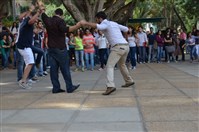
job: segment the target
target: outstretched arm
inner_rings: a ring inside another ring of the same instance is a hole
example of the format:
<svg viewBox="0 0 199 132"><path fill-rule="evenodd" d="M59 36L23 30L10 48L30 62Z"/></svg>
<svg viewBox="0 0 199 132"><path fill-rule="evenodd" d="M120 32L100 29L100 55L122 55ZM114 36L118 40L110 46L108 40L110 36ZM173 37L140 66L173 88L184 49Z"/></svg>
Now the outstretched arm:
<svg viewBox="0 0 199 132"><path fill-rule="evenodd" d="M80 28L81 27L81 23L79 21L76 25L72 26L69 27L69 32L72 32Z"/></svg>
<svg viewBox="0 0 199 132"><path fill-rule="evenodd" d="M88 26L93 28L97 28L97 23L93 23L85 21L86 20L81 20L80 22L82 26Z"/></svg>

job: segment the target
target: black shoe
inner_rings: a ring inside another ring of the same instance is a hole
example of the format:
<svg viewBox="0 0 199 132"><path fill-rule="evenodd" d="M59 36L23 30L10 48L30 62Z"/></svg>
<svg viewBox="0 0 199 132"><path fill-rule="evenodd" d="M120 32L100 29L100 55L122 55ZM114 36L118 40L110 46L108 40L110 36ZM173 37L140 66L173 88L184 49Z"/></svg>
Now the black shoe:
<svg viewBox="0 0 199 132"><path fill-rule="evenodd" d="M101 94L104 95L108 95L117 90L115 89L117 88L111 87L107 87L107 90L103 93Z"/></svg>
<svg viewBox="0 0 199 132"><path fill-rule="evenodd" d="M65 92L66 91L61 89L57 91L52 91L53 94Z"/></svg>
<svg viewBox="0 0 199 132"><path fill-rule="evenodd" d="M66 92L70 93L74 92L77 88L78 90L78 87L81 85L79 84L77 85L73 85L73 86L72 90Z"/></svg>
<svg viewBox="0 0 199 132"><path fill-rule="evenodd" d="M132 83L128 83L121 86L122 87L127 87L131 86L135 84L133 81Z"/></svg>

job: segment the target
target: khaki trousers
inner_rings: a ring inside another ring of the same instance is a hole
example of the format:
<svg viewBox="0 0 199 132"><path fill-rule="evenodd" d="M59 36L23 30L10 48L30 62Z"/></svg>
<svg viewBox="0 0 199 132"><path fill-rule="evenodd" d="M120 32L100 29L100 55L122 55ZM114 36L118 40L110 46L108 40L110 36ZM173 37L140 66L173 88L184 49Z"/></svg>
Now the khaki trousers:
<svg viewBox="0 0 199 132"><path fill-rule="evenodd" d="M118 44L116 45L111 48L111 52L108 59L106 67L107 67L107 82L106 86L109 87L115 87L114 78L114 68L117 63L118 68L119 68L124 80L125 80L126 83L129 83L134 82L131 76L130 75L130 74L125 63L126 63L126 61L129 51L129 45L125 44L127 45Z"/></svg>

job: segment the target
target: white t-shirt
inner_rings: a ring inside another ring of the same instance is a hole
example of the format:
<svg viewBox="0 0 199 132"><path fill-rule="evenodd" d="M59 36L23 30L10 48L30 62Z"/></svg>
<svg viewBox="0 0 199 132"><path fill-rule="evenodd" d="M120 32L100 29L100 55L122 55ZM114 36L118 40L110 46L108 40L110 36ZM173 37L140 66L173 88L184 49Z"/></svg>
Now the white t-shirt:
<svg viewBox="0 0 199 132"><path fill-rule="evenodd" d="M130 48L131 47L136 47L136 42L135 44L136 40L134 36L128 36L128 40Z"/></svg>
<svg viewBox="0 0 199 132"><path fill-rule="evenodd" d="M107 48L108 44L108 42L105 36L103 35L101 36L99 36L96 42L97 42L98 48L99 49L103 49Z"/></svg>
<svg viewBox="0 0 199 132"><path fill-rule="evenodd" d="M107 21L109 20L105 19L99 24L97 24L97 29L102 31L105 35L108 41L112 46L116 44L126 44L128 43L123 36L121 32L121 31L123 32L127 32L128 30L129 29L125 26L124 26L112 21Z"/></svg>

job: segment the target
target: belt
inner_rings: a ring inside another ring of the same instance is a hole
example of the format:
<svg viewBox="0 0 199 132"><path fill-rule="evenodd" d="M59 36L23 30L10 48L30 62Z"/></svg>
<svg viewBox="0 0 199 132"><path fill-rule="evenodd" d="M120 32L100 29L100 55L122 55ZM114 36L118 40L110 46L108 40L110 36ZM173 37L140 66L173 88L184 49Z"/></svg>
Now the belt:
<svg viewBox="0 0 199 132"><path fill-rule="evenodd" d="M116 44L112 46L112 48L116 46L124 46L125 45L126 46L130 44Z"/></svg>

